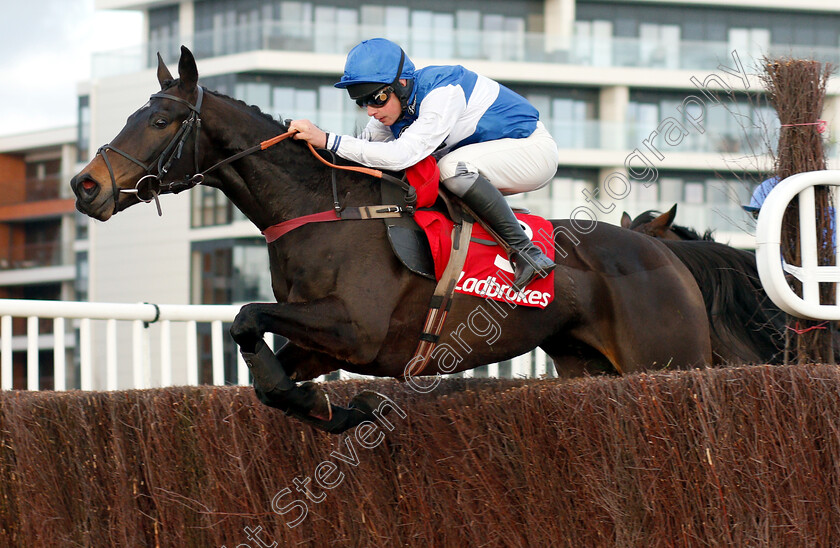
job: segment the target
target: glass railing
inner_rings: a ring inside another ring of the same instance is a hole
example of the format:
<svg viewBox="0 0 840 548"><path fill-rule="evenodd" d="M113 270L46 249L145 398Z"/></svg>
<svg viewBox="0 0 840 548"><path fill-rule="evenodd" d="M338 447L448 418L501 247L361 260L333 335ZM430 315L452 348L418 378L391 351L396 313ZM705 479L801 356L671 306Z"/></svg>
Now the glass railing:
<svg viewBox="0 0 840 548"><path fill-rule="evenodd" d="M656 132L656 127L643 124L628 123L624 126L629 149L641 147L644 140L664 154L671 152L751 156L766 154L769 148L775 152L778 139L777 129L753 127L749 127L732 130L717 130L713 127L707 127L702 134L687 124L688 134L682 136L674 129L674 136L669 144L665 136Z"/></svg>
<svg viewBox="0 0 840 548"><path fill-rule="evenodd" d="M0 205L14 205L22 203L38 202L42 201L55 200L69 197L70 191L69 187L61 176L53 176L47 178L38 180L34 179L5 183L6 188L23 188L23 195L7 192L0 200Z"/></svg>
<svg viewBox="0 0 840 548"><path fill-rule="evenodd" d="M741 208L741 204L732 201L724 203L680 204L678 224L692 228L701 234L708 230L716 232L746 232L752 221L751 216Z"/></svg>
<svg viewBox="0 0 840 548"><path fill-rule="evenodd" d="M547 129L554 139L560 149L595 149L606 148L623 149L622 143L618 143L611 136L615 135L615 124L593 120L567 120L551 118L542 120Z"/></svg>
<svg viewBox="0 0 840 548"><path fill-rule="evenodd" d="M716 70L720 63L731 66L734 46L728 42L647 40L636 38L574 36L570 38L543 33L410 27L398 40L410 56L448 61L453 59L548 63L565 63L577 65L603 67L642 67L675 70ZM242 25L198 33L194 36L146 44L130 48L93 54L92 77L99 78L133 72L156 66L156 55L159 51L168 63L177 61L180 43L189 45L198 59L259 50L308 52L343 55L362 39L378 36L392 36L390 29L380 26L265 21L257 24ZM738 53L745 70L755 72L757 61L762 55L808 58L840 64L840 48L774 45L766 51L756 48Z"/></svg>

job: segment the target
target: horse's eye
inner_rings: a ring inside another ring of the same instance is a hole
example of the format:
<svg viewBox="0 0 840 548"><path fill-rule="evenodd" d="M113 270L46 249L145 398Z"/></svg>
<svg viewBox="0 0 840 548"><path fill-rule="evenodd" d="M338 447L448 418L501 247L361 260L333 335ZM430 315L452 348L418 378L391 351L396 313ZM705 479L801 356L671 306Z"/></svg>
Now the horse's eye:
<svg viewBox="0 0 840 548"><path fill-rule="evenodd" d="M167 120L162 118L158 118L160 119L155 120L154 125L157 128L161 129L165 128L168 124Z"/></svg>

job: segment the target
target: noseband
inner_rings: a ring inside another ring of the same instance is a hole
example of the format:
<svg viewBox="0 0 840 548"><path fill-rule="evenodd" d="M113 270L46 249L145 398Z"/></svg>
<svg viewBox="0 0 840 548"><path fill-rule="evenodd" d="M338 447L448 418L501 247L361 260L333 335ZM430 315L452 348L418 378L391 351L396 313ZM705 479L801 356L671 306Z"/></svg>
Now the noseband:
<svg viewBox="0 0 840 548"><path fill-rule="evenodd" d="M204 91L201 86L197 86L198 94L195 106L182 98L161 92L151 95L150 99L161 98L172 100L186 105L191 111L189 116L183 121L179 130L159 156L147 165L131 155L109 144L103 145L97 152L104 160L111 180L114 205L113 214L118 211L119 193L135 194L143 202L155 201L159 216L162 213L158 196L162 191L180 192L203 182L204 175L199 173L198 162L198 149L201 124L200 111L203 101ZM134 188L124 189L118 188L112 167L107 152L112 151L142 168L147 173L137 181ZM195 131L194 148L195 175L186 175L183 181L171 181L163 188L161 180L168 172L173 162L181 158L185 142Z"/></svg>

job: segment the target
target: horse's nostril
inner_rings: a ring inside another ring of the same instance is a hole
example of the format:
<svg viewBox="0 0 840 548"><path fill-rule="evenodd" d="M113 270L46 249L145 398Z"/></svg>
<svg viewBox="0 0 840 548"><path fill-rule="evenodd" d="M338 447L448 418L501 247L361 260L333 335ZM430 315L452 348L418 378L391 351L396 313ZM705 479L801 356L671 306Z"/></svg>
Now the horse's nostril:
<svg viewBox="0 0 840 548"><path fill-rule="evenodd" d="M87 174L75 176L71 181L71 187L78 197L88 200L91 199L97 195L99 190L99 185L91 176Z"/></svg>

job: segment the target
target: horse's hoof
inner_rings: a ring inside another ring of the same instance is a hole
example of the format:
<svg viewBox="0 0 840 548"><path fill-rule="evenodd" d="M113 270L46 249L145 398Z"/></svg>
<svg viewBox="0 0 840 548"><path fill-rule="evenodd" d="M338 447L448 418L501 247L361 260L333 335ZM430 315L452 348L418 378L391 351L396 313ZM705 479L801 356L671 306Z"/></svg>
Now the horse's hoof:
<svg viewBox="0 0 840 548"><path fill-rule="evenodd" d="M352 409L356 409L368 416L372 416L375 410L379 409L379 408L383 402L388 401L387 397L377 392L367 390L361 392L353 397L347 406ZM383 413L383 416L387 415L391 410L391 406L386 406Z"/></svg>
<svg viewBox="0 0 840 548"><path fill-rule="evenodd" d="M316 383L310 382L305 382L298 387L309 393L312 399L310 402L311 407L307 415L320 420L328 422L332 420L332 407L329 399L329 395L320 388Z"/></svg>

